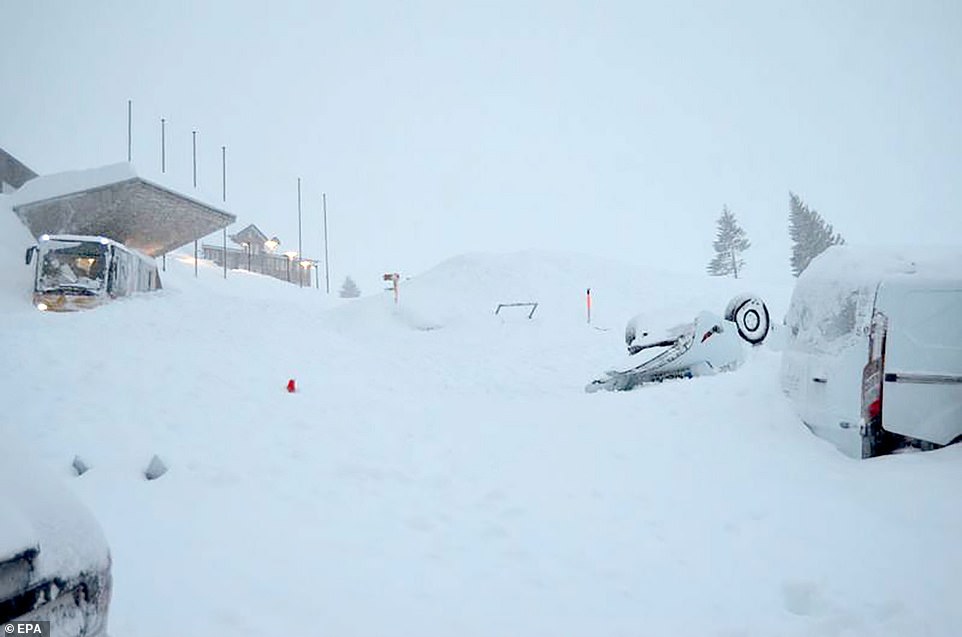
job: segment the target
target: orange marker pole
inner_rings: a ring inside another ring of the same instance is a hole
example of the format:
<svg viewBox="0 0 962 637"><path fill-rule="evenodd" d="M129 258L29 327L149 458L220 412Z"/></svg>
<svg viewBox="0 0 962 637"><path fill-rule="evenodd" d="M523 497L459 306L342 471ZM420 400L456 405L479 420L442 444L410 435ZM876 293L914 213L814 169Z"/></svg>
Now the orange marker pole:
<svg viewBox="0 0 962 637"><path fill-rule="evenodd" d="M590 288L588 288L586 292L586 297L587 319L587 323L590 324L591 322L591 297Z"/></svg>

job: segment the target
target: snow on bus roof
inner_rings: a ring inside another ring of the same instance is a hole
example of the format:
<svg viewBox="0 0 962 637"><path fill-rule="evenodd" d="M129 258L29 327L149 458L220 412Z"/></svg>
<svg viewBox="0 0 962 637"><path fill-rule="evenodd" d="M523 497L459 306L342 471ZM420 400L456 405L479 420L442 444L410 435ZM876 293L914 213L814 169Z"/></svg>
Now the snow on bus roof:
<svg viewBox="0 0 962 637"><path fill-rule="evenodd" d="M49 241L62 242L67 243L71 242L86 243L99 243L105 245L113 245L137 254L146 258L146 255L142 255L139 251L107 237L92 235L60 234L52 234L48 235L42 235L39 239L40 242Z"/></svg>

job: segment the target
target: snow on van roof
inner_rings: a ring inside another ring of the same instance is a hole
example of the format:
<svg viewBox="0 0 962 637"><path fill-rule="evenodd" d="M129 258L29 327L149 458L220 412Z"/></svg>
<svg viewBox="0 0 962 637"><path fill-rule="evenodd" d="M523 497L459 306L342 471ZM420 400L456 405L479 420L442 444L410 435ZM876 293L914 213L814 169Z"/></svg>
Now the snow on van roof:
<svg viewBox="0 0 962 637"><path fill-rule="evenodd" d="M909 277L918 281L941 279L962 280L962 250L945 247L892 247L839 245L831 247L814 259L799 278L792 295L792 301L785 316L785 324L791 327L799 343L813 351L836 354L855 342L859 334L867 334L867 328L871 322L875 296L879 283L897 277Z"/></svg>
<svg viewBox="0 0 962 637"><path fill-rule="evenodd" d="M808 280L828 279L858 284L869 283L900 275L917 275L942 278L948 276L962 278L962 249L945 246L904 246L900 247L839 245L831 247L813 260L801 276Z"/></svg>

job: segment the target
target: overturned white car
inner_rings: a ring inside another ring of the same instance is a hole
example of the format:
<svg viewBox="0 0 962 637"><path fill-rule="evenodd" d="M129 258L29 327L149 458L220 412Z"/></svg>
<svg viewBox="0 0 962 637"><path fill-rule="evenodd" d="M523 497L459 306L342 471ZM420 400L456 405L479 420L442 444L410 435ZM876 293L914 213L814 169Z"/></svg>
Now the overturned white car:
<svg viewBox="0 0 962 637"><path fill-rule="evenodd" d="M587 393L602 390L629 390L639 385L673 379L712 374L737 368L745 358L744 343L756 345L764 341L769 332L770 320L767 308L762 300L752 295L735 296L728 305L722 318L707 311L699 313L692 322L682 324L660 332L644 329L637 316L627 323L625 339L629 356L644 354L644 362L605 372L605 377L593 381L586 386Z"/></svg>

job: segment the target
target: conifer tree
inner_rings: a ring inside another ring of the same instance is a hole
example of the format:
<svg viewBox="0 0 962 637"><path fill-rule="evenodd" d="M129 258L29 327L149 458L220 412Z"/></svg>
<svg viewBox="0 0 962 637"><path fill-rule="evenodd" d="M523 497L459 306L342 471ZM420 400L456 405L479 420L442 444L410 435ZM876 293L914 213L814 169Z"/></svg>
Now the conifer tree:
<svg viewBox="0 0 962 637"><path fill-rule="evenodd" d="M342 298L356 298L360 296L361 292L357 285L351 277L347 275L342 285L339 295Z"/></svg>
<svg viewBox="0 0 962 637"><path fill-rule="evenodd" d="M832 225L826 223L816 211L811 209L795 194L790 192L789 232L792 243L791 264L793 275L797 277L804 271L812 260L832 245L844 244L844 240L840 234L834 233Z"/></svg>
<svg viewBox="0 0 962 637"><path fill-rule="evenodd" d="M745 232L738 224L733 213L724 205L722 213L717 222L717 233L713 246L716 254L707 266L708 273L713 276L725 276L732 274L737 280L739 272L744 266L744 262L740 257L741 253L748 249L751 245L746 236Z"/></svg>

